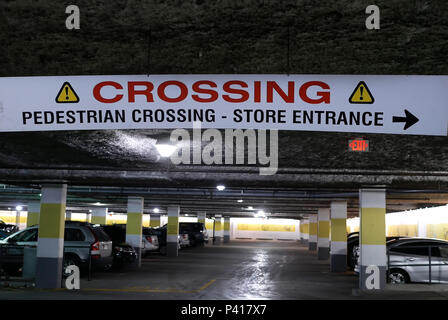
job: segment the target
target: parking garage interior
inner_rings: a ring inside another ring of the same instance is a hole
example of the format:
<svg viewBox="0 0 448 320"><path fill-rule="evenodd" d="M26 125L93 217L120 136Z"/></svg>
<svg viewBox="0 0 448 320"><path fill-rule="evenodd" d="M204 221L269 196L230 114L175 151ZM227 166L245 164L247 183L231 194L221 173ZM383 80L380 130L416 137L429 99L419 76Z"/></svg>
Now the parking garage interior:
<svg viewBox="0 0 448 320"><path fill-rule="evenodd" d="M19 271L0 270L0 300L97 300L283 300L448 299L448 290L442 241L448 241L448 141L445 135L404 134L407 122L399 134L360 130L343 132L279 130L254 130L257 134L269 132L269 138L278 137L278 149L262 150L276 159L275 174L259 174L273 164L251 159L250 149L260 156L259 145L246 140L219 141L222 159L227 160L226 151L240 150L230 162L208 163L193 161L195 150L207 149L207 142L201 138L199 145L181 146L193 157L190 163L174 163L160 146L170 145L173 126L104 129L60 127L56 130L0 132L0 221L17 232L38 226L39 240L27 251ZM280 1L171 1L79 1L82 22L79 30L65 29L66 7L59 2L14 0L0 3L0 41L0 77L4 78L56 76L60 77L103 75L115 80L132 75L179 77L202 75L239 78L248 75L274 76L351 75L356 82L365 80L363 75L446 75L446 4L439 1L377 1L381 10L382 30L366 30L366 5L360 1ZM127 244L138 257L123 268L91 269L92 250L89 254L88 268L80 273L79 289L68 290L64 249L65 225L121 226ZM425 245L426 255L419 278L413 278L401 268L392 267L389 241L423 238L441 242ZM178 224L200 222L205 227L208 239L203 246L183 245ZM155 251L143 255L144 230L161 230L167 225ZM7 240L0 244L0 266L11 251L17 250L17 242ZM31 85L21 91L16 100L33 99ZM369 147L357 153L350 145L359 140ZM8 106L0 96L0 118ZM194 138L193 125L181 127ZM349 236L357 237L357 248L350 246ZM405 105L399 97L395 104L403 108L418 107ZM220 137L226 137L223 127L219 127ZM289 95L285 85L282 97ZM53 91L50 99L58 103ZM373 88L369 94L378 98ZM167 244L161 251L161 240Z"/></svg>

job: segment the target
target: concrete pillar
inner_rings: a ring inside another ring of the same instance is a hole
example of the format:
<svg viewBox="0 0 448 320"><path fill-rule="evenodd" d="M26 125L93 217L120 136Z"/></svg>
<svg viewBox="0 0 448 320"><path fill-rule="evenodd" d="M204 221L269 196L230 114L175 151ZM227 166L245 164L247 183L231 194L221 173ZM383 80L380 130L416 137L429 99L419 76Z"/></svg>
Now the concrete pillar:
<svg viewBox="0 0 448 320"><path fill-rule="evenodd" d="M224 243L229 243L230 241L230 217L224 217L224 224L223 239Z"/></svg>
<svg viewBox="0 0 448 320"><path fill-rule="evenodd" d="M36 201L34 202L30 202L28 205L27 221L27 225L26 226L28 227L39 224L39 223L40 203L41 202Z"/></svg>
<svg viewBox="0 0 448 320"><path fill-rule="evenodd" d="M17 210L16 209L16 215L15 224L19 229L20 227L20 223L21 211Z"/></svg>
<svg viewBox="0 0 448 320"><path fill-rule="evenodd" d="M204 211L202 212L198 212L198 222L203 224L205 228L206 220L206 212Z"/></svg>
<svg viewBox="0 0 448 320"><path fill-rule="evenodd" d="M303 219L300 221L301 235L301 243L305 245L307 245L309 240L309 219Z"/></svg>
<svg viewBox="0 0 448 320"><path fill-rule="evenodd" d="M346 224L347 214L347 201L332 201L331 204L330 214L331 216L331 236L330 255L331 257L330 262L330 266L331 272L345 272L347 268L347 228Z"/></svg>
<svg viewBox="0 0 448 320"><path fill-rule="evenodd" d="M223 232L222 223L222 215L215 215L215 233L214 244L217 245L221 245L222 243Z"/></svg>
<svg viewBox="0 0 448 320"><path fill-rule="evenodd" d="M329 241L330 233L330 208L318 208L318 240L317 244L318 250L318 260L325 260L329 259L330 255Z"/></svg>
<svg viewBox="0 0 448 320"><path fill-rule="evenodd" d="M310 216L309 223L309 251L316 251L317 249L317 228L318 230L317 223L317 216L318 215L314 214Z"/></svg>
<svg viewBox="0 0 448 320"><path fill-rule="evenodd" d="M44 185L43 184L40 211L37 251L36 280L36 287L41 288L61 288L63 254L64 248L64 234L67 184L59 184L57 185Z"/></svg>
<svg viewBox="0 0 448 320"><path fill-rule="evenodd" d="M154 228L159 227L160 227L160 214L150 214L150 227Z"/></svg>
<svg viewBox="0 0 448 320"><path fill-rule="evenodd" d="M386 231L385 224L386 202L386 196L385 189L360 189L359 193L360 213L360 258L359 271L360 289L384 289L386 284L387 255L386 254Z"/></svg>
<svg viewBox="0 0 448 320"><path fill-rule="evenodd" d="M174 257L178 257L178 246L179 224L179 220L180 206L169 206L168 209L168 214L167 237L167 256Z"/></svg>
<svg viewBox="0 0 448 320"><path fill-rule="evenodd" d="M126 242L132 246L135 250L137 254L137 258L134 264L134 267L141 267L141 256L142 236L143 214L144 199L141 197L128 197L127 210L126 236Z"/></svg>
<svg viewBox="0 0 448 320"><path fill-rule="evenodd" d="M93 208L92 210L91 223L94 224L106 225L108 213L108 208L100 207L96 208Z"/></svg>

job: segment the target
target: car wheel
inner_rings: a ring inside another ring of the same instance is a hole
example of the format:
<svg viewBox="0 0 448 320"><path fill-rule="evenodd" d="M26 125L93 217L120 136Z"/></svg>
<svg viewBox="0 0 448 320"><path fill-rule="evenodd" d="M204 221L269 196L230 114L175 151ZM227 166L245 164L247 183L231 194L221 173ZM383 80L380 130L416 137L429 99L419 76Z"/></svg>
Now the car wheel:
<svg viewBox="0 0 448 320"><path fill-rule="evenodd" d="M389 282L393 284L402 284L409 283L410 281L409 276L405 271L398 269L394 269L390 271L389 276Z"/></svg>

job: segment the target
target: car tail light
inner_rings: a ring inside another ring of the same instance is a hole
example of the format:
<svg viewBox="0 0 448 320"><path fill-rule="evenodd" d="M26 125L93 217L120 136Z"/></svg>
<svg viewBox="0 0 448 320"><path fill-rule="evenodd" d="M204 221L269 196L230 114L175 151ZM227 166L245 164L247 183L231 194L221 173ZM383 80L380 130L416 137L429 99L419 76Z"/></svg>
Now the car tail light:
<svg viewBox="0 0 448 320"><path fill-rule="evenodd" d="M147 241L150 243L152 243L152 237L150 236L146 236Z"/></svg>
<svg viewBox="0 0 448 320"><path fill-rule="evenodd" d="M92 253L94 251L99 251L100 249L100 244L98 241L92 244L91 245L91 249Z"/></svg>

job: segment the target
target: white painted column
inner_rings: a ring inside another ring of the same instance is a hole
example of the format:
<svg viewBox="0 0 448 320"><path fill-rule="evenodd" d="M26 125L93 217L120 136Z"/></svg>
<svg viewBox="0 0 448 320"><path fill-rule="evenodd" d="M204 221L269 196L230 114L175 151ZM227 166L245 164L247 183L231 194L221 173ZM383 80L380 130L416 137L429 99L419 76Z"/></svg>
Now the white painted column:
<svg viewBox="0 0 448 320"><path fill-rule="evenodd" d="M330 226L330 208L318 208L318 240L317 244L318 250L318 260L325 260L329 259L329 254L330 250L329 246Z"/></svg>
<svg viewBox="0 0 448 320"><path fill-rule="evenodd" d="M130 244L135 250L137 254L137 259L134 264L134 267L141 268L141 259L142 237L143 214L144 202L144 198L140 197L132 197L128 197L127 210L126 236L126 242ZM94 218L92 216L92 221Z"/></svg>
<svg viewBox="0 0 448 320"><path fill-rule="evenodd" d="M360 289L384 289L386 284L387 257L386 250L386 228L385 224L386 202L386 193L385 189L360 189L359 195L360 209L360 260L359 271Z"/></svg>
<svg viewBox="0 0 448 320"><path fill-rule="evenodd" d="M61 288L63 254L64 250L65 212L66 206L67 184L54 185L42 185L42 191L39 224L37 249L36 282L36 287L41 288Z"/></svg>
<svg viewBox="0 0 448 320"><path fill-rule="evenodd" d="M167 237L167 256L176 257L178 256L178 246L179 224L179 220L180 206L168 206L168 214Z"/></svg>
<svg viewBox="0 0 448 320"><path fill-rule="evenodd" d="M310 216L309 223L309 251L316 251L317 249L317 233L318 229L317 222L317 214L314 214Z"/></svg>
<svg viewBox="0 0 448 320"><path fill-rule="evenodd" d="M330 266L332 272L345 272L347 269L347 230L346 226L347 212L347 201L332 201L330 210L331 220L331 233L330 256Z"/></svg>

